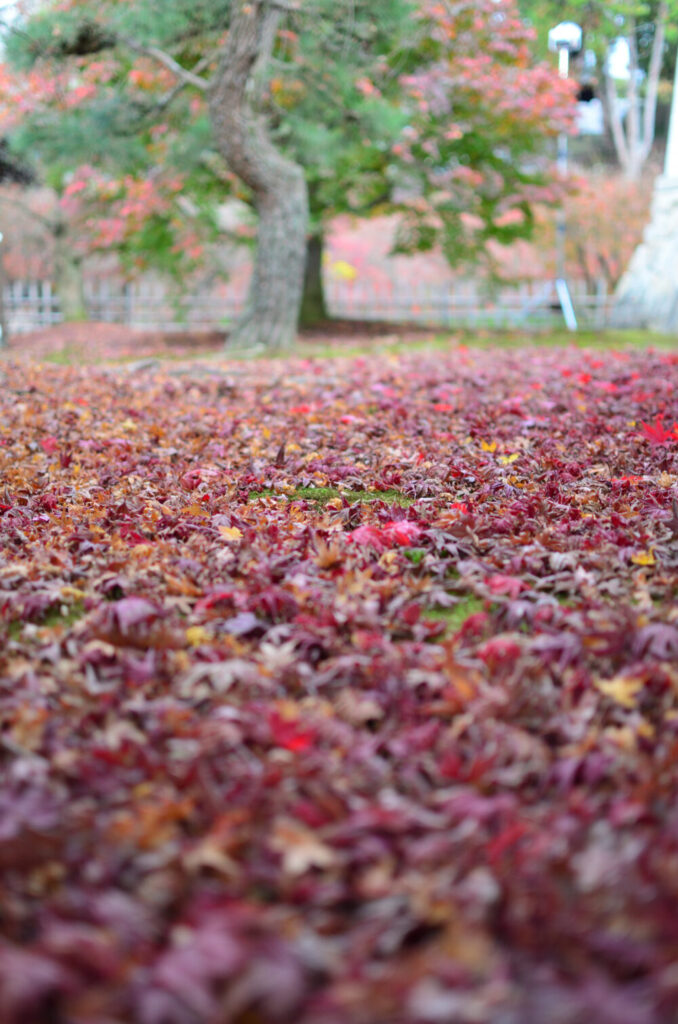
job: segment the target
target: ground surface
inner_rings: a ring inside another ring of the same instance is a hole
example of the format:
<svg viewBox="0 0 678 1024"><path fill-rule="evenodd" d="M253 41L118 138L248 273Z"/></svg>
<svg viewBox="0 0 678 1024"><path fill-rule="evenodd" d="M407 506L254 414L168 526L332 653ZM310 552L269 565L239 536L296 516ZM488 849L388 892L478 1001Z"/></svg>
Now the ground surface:
<svg viewBox="0 0 678 1024"><path fill-rule="evenodd" d="M133 328L120 324L88 323L64 324L15 336L11 339L10 354L17 359L27 358L68 365L136 362L143 359L153 358L175 362L201 357L222 357L227 336L227 332L176 329L170 332ZM381 346L413 341L422 342L432 337L432 332L418 327L366 322L330 321L325 325L303 332L297 350L317 353L321 349Z"/></svg>
<svg viewBox="0 0 678 1024"><path fill-rule="evenodd" d="M672 352L451 348L332 360L185 363L143 368L40 365L21 356L5 361L0 399L0 931L0 1020L5 1024L348 1024L668 1024L678 1017L678 604L678 356Z"/></svg>

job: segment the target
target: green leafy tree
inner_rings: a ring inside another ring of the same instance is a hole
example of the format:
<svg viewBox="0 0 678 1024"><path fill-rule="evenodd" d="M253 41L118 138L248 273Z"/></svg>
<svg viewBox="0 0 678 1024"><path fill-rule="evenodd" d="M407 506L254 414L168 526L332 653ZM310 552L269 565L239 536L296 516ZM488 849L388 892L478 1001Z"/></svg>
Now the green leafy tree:
<svg viewBox="0 0 678 1024"><path fill-rule="evenodd" d="M481 257L491 237L505 241L531 233L531 204L555 198L554 184L544 161L547 139L572 121L572 94L549 65L532 61L530 35L511 0L370 0L194 0L118 2L111 0L64 0L45 5L11 32L0 91L5 97L5 133L17 151L36 155L59 189L62 205L89 226L90 244L114 248L133 261L152 251L185 270L185 260L200 259L204 237L215 229L214 207L227 196L245 199L257 212L257 248L248 305L232 336L236 344L286 346L295 335L300 308L308 320L325 315L321 277L323 230L329 218L339 213L399 212L403 218L398 248L406 252L441 244L451 263Z"/></svg>

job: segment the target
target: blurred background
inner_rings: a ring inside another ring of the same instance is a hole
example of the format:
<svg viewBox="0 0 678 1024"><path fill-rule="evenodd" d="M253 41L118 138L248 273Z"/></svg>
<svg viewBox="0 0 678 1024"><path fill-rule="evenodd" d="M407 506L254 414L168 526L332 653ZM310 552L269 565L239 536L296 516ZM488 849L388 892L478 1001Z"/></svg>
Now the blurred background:
<svg viewBox="0 0 678 1024"><path fill-rule="evenodd" d="M557 221L565 217L564 270L580 323L600 328L610 322L616 290L649 222L654 183L664 164L676 59L674 4L490 0L472 3L307 1L279 9L273 42L262 44L256 113L278 151L303 168L309 195L307 273L300 320L308 327L332 317L447 326L535 326L562 317L551 287L557 268ZM3 5L0 80L0 213L4 338L67 321L92 320L163 330L227 330L243 312L256 259L257 191L230 167L218 138L209 98L226 48L233 5L227 0L171 4L33 0ZM548 34L564 17L578 23L584 32L564 80ZM570 144L567 174L557 173L557 139L566 132Z"/></svg>

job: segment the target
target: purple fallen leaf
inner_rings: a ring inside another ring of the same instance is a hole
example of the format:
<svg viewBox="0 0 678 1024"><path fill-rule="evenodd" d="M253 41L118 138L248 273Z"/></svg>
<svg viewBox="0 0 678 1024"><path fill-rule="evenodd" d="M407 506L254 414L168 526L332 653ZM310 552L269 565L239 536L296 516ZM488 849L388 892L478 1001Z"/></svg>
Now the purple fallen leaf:
<svg viewBox="0 0 678 1024"><path fill-rule="evenodd" d="M259 630L264 629L262 622L251 612L242 612L237 615L227 620L224 625L225 631L236 637L245 636Z"/></svg>
<svg viewBox="0 0 678 1024"><path fill-rule="evenodd" d="M113 616L121 631L124 632L135 626L152 622L158 617L159 611L156 605L146 599L138 597L128 597L115 602L112 606Z"/></svg>

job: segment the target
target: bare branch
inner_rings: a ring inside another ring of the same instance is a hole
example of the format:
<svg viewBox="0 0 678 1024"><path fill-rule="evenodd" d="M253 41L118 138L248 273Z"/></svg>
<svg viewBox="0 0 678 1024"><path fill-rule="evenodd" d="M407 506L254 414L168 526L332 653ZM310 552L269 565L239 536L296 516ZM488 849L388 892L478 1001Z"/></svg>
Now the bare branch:
<svg viewBox="0 0 678 1024"><path fill-rule="evenodd" d="M200 90L206 92L209 86L209 82L194 71L185 68L169 54L165 51L155 46L146 46L138 43L134 40L127 37L119 37L119 41L135 52L153 58L174 74L181 80L183 86L191 86Z"/></svg>
<svg viewBox="0 0 678 1024"><path fill-rule="evenodd" d="M636 24L634 18L629 18L628 46L629 50L629 69L627 126L626 137L629 156L629 166L627 171L628 177L635 178L639 170L639 160L641 143L640 134L639 97L639 73L638 54L636 40Z"/></svg>
<svg viewBox="0 0 678 1024"><path fill-rule="evenodd" d="M0 193L0 205L17 209L23 214L32 219L53 236L58 226L57 222L37 212L25 203L14 196L10 197L4 194Z"/></svg>
<svg viewBox="0 0 678 1024"><path fill-rule="evenodd" d="M0 17L0 26L9 33L20 37L29 41L31 43L35 45L36 41L29 33L17 26L12 22L3 17Z"/></svg>
<svg viewBox="0 0 678 1024"><path fill-rule="evenodd" d="M183 79L180 79L173 88L160 98L153 108L156 111L166 109L176 98L190 83ZM216 49L203 57L190 70L191 75L198 75L209 67L219 56L220 49Z"/></svg>
<svg viewBox="0 0 678 1024"><path fill-rule="evenodd" d="M251 90L251 100L257 107L261 102L267 79L270 59L272 55L282 9L292 9L288 7L284 8L278 3L273 2L269 5L273 11L272 16L264 19L261 35L258 55L253 65L250 84Z"/></svg>
<svg viewBox="0 0 678 1024"><path fill-rule="evenodd" d="M623 169L627 171L629 167L629 150L623 127L618 95L614 81L607 67L605 67L603 74L606 92L607 105L609 113L610 126L617 156Z"/></svg>
<svg viewBox="0 0 678 1024"><path fill-rule="evenodd" d="M642 159L644 163L649 157L654 140L655 130L658 88L662 63L665 39L666 25L668 18L668 0L662 0L655 23L655 30L648 73L643 122L643 142Z"/></svg>

